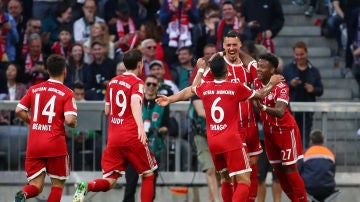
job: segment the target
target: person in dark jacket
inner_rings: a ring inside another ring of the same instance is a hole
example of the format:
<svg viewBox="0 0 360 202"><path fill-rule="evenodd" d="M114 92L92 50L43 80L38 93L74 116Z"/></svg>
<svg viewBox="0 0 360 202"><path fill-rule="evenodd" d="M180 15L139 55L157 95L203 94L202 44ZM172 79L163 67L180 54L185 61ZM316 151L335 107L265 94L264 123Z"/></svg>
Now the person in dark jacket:
<svg viewBox="0 0 360 202"><path fill-rule="evenodd" d="M253 41L257 38L260 33L261 37L264 33L265 38L273 38L279 33L282 28L284 24L284 17L280 1L278 0L246 0L242 5L242 17L243 15L251 30L252 38Z"/></svg>
<svg viewBox="0 0 360 202"><path fill-rule="evenodd" d="M282 73L286 81L290 88L290 101L295 102L316 102L316 96L321 96L323 93L323 86L320 74L317 68L314 67L310 62L307 57L308 53L307 46L303 41L299 41L293 45L293 49L294 61L284 67L283 73ZM304 148L307 148L309 144L309 135L311 130L313 118L313 112L297 112L295 114L295 118L300 130L303 141Z"/></svg>
<svg viewBox="0 0 360 202"><path fill-rule="evenodd" d="M320 129L316 129L311 132L310 138L311 140L311 147L305 152L304 157L299 163L299 170L302 177L304 181L306 189L308 194L312 195L316 200L322 201L331 194L335 192L335 172L336 168L335 161L335 156L331 150L324 146L324 138Z"/></svg>
<svg viewBox="0 0 360 202"><path fill-rule="evenodd" d="M85 86L86 92L85 99L90 100L103 100L106 92L106 88L111 79L115 76L116 68L116 63L105 55L105 45L103 41L99 40L95 40L91 45L91 51L94 58L94 62L89 65L85 68L83 73L84 75L84 79L83 81Z"/></svg>

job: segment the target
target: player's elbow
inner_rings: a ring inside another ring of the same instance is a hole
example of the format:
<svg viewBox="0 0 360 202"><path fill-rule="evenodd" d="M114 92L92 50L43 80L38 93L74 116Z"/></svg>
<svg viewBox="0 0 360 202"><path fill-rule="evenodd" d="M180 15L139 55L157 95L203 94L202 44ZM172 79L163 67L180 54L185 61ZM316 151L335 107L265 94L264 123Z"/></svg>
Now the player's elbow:
<svg viewBox="0 0 360 202"><path fill-rule="evenodd" d="M24 110L18 107L16 107L15 112L16 115L19 116L20 116L20 115L23 111Z"/></svg>
<svg viewBox="0 0 360 202"><path fill-rule="evenodd" d="M65 121L66 125L72 128L75 128L77 124L77 119L75 115L69 115L65 117Z"/></svg>

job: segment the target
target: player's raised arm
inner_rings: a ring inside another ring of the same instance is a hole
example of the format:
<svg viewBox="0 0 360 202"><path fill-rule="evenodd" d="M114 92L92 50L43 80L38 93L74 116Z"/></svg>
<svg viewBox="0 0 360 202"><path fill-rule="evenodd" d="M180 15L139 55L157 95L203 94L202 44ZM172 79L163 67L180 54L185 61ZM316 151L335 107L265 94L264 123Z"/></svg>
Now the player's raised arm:
<svg viewBox="0 0 360 202"><path fill-rule="evenodd" d="M201 78L203 74L206 70L208 68L206 60L202 58L199 58L196 65L198 69L197 73L193 81L192 86L196 86L196 85L200 84L201 80Z"/></svg>
<svg viewBox="0 0 360 202"><path fill-rule="evenodd" d="M280 82L284 81L284 77L282 75L276 74L271 76L270 80L266 86L257 91L256 92L253 98L254 99L263 99L269 94L273 87L280 83Z"/></svg>
<svg viewBox="0 0 360 202"><path fill-rule="evenodd" d="M163 95L158 95L158 97L155 101L157 102L157 104L163 107L175 102L186 100L190 98L195 95L195 93L192 86L188 86L190 87L185 88L179 92L173 95L168 97Z"/></svg>

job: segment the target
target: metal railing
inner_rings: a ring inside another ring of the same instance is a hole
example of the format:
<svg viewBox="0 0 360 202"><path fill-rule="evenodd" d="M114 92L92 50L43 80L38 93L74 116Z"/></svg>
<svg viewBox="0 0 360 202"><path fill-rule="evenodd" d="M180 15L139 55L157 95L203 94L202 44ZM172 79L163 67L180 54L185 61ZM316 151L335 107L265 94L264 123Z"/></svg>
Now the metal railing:
<svg viewBox="0 0 360 202"><path fill-rule="evenodd" d="M356 134L360 124L360 103L352 102L318 102L312 103L294 102L290 104L292 112L314 112L313 128L318 128L322 130L325 136L327 146L333 150L337 158L338 171L353 172L360 171L360 136ZM107 133L107 119L103 112L104 106L104 102L96 102L90 101L78 103L78 127L74 130L68 133L68 149L72 159L73 170L90 171L100 170L101 153L106 143ZM171 113L179 123L179 135L175 137L166 137L166 160L167 164L162 171L200 171L196 159L196 152L189 134L187 138L181 135L186 133L183 122L188 120L183 116L188 109L189 102L180 102L170 105ZM28 126L24 125L2 125L0 128L0 170L16 171L24 169L24 160L26 152L26 142ZM5 101L0 101L0 110L14 110L17 102Z"/></svg>

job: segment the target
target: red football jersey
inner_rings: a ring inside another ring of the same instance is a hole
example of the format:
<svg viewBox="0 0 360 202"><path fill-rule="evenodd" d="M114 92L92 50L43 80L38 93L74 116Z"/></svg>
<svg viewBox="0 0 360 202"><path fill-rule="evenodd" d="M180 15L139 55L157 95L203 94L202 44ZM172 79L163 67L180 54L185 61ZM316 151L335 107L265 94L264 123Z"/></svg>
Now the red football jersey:
<svg viewBox="0 0 360 202"><path fill-rule="evenodd" d="M124 74L114 77L110 82L107 88L106 99L106 105L110 105L110 112L108 118L108 146L122 146L132 144L139 142L138 135L138 128L132 113L131 104L131 97L136 96L140 98L143 102L144 94L144 82L134 74L130 73L124 73Z"/></svg>
<svg viewBox="0 0 360 202"><path fill-rule="evenodd" d="M62 156L68 154L65 138L65 130L64 125L65 115L71 115L69 114L77 115L77 110L74 93L59 81L49 79L49 80L30 87L30 88L17 106L27 111L31 110L30 129L28 140L26 156L32 158Z"/></svg>
<svg viewBox="0 0 360 202"><path fill-rule="evenodd" d="M282 118L274 117L263 111L259 110L260 114L261 121L263 122L264 130L269 131L280 132L285 129L292 128L296 123L295 119L293 117L288 107L285 109L285 113ZM260 100L260 103L269 107L275 107L275 106L278 101L283 102L287 104L289 103L289 88L285 82L281 82L273 88L269 94L262 100ZM255 90L260 89L264 87L260 80L256 79L254 83L254 86Z"/></svg>
<svg viewBox="0 0 360 202"><path fill-rule="evenodd" d="M244 85L235 84L228 81L208 81L210 82L205 82L199 85L195 88L196 94L203 100L206 117L206 131L210 150L214 154L222 153L236 149L242 148L242 144L238 144L244 141L240 136L238 123L239 119L239 108L233 106L237 106L239 102L254 97L255 91Z"/></svg>
<svg viewBox="0 0 360 202"><path fill-rule="evenodd" d="M226 61L228 68L228 81L232 82L233 83L242 83L248 86L249 87L251 87L254 80L257 76L256 70L257 68L257 64L255 60L254 60L248 64L248 67L245 67L243 63L237 64L233 64L227 60L225 56L224 55L224 60ZM253 104L251 100L247 100L239 103L239 115L240 113L239 122L239 126L242 127L251 127L256 126L256 120L254 114L253 108ZM205 81L212 81L215 79L214 78L211 71L209 70L203 74L202 80Z"/></svg>

